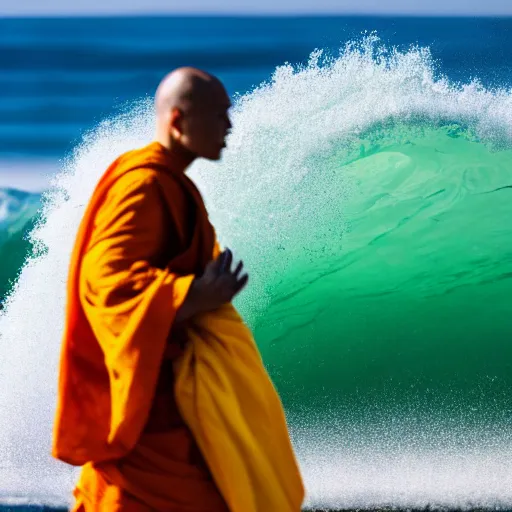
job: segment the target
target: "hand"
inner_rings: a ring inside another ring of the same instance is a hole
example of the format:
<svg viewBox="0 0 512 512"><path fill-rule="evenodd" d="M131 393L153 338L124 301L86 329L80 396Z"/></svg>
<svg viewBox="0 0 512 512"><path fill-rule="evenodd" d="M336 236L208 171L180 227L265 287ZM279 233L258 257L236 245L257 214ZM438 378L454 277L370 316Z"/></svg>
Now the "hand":
<svg viewBox="0 0 512 512"><path fill-rule="evenodd" d="M212 261L206 266L205 271L202 277L196 280L195 284L198 294L201 298L204 305L207 309L215 309L219 307L224 303L231 302L236 295L245 287L248 281L248 274L242 274L243 266L243 261L239 262L234 272L232 271L233 253L227 248L216 260Z"/></svg>
<svg viewBox="0 0 512 512"><path fill-rule="evenodd" d="M231 269L233 261L233 256L230 250L226 249L217 259L208 263L202 276L194 280L187 296L177 315L176 320L180 321L191 317L198 313L215 310L224 304L232 301L237 294L245 287L248 281L248 274L242 274L243 266L243 261L239 262L234 272Z"/></svg>

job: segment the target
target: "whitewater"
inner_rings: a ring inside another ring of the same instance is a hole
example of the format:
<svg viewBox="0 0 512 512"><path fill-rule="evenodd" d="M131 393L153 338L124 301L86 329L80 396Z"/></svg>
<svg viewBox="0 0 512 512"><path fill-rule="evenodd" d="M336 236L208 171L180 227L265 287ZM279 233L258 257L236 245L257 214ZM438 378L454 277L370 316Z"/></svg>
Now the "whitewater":
<svg viewBox="0 0 512 512"><path fill-rule="evenodd" d="M266 363L282 396L307 487L308 506L346 509L386 507L409 508L439 507L463 509L512 507L512 385L510 333L512 326L512 253L511 236L512 90L484 88L477 80L459 85L442 76L428 48L413 48L402 52L383 46L371 35L361 42L347 44L336 58L315 50L306 66L282 65L267 82L236 99L232 115L234 128L221 163L196 162L189 173L203 193L221 242L243 259L252 283L235 304L253 329ZM42 211L30 237L33 247L0 316L0 501L61 505L69 502L75 471L49 457L68 262L77 227L97 180L116 156L152 140L154 119L151 102L142 100L85 135L42 198Z"/></svg>

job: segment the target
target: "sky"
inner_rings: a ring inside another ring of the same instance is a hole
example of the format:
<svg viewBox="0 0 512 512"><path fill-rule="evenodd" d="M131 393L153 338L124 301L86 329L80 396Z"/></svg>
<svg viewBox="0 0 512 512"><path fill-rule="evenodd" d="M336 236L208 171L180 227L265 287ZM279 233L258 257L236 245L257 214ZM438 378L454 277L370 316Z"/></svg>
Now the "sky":
<svg viewBox="0 0 512 512"><path fill-rule="evenodd" d="M155 13L182 14L282 14L344 13L379 14L488 15L512 15L512 0L180 0L16 0L0 0L0 16L50 15L125 14Z"/></svg>

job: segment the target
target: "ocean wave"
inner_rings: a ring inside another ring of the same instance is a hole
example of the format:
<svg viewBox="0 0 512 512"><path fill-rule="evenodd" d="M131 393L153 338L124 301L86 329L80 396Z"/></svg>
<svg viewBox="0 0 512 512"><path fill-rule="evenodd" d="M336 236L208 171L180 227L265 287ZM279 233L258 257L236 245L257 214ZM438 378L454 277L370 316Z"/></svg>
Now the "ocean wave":
<svg viewBox="0 0 512 512"><path fill-rule="evenodd" d="M251 271L251 286L236 303L255 332L265 359L286 403L300 460L304 468L310 503L321 506L482 507L512 504L507 460L499 458L504 473L485 457L508 450L509 375L505 345L510 332L507 313L512 259L508 250L508 176L512 139L512 93L506 89L488 90L476 81L460 85L441 76L428 49L414 48L402 52L382 47L373 35L359 43L348 44L337 59L314 51L308 65L279 67L268 82L236 100L233 115L234 129L221 164L197 162L190 172L204 195L222 244L230 246ZM30 234L30 241L45 249L27 260L0 320L0 348L4 358L0 370L0 388L11 392L0 396L0 458L7 462L0 475L14 494L23 477L26 494L42 500L55 495L69 496L73 473L49 458L49 450L67 266L78 223L99 176L119 153L150 142L154 121L151 104L143 100L118 118L104 121L83 140L55 178L43 205L42 220ZM445 428L452 428L448 453L440 440ZM409 428L398 453L394 451L406 424ZM433 403L437 412L429 429L426 421ZM389 439L373 436L372 421ZM440 493L436 473L449 486ZM479 438L489 451L475 451ZM365 440L373 441L371 453L365 447ZM345 440L359 440L347 447Z"/></svg>
<svg viewBox="0 0 512 512"><path fill-rule="evenodd" d="M13 189L0 189L0 259L2 263L0 267L0 306L3 304L3 299L10 291L26 258L30 255L31 245L27 238L34 227L38 211L41 204L41 195Z"/></svg>
<svg viewBox="0 0 512 512"><path fill-rule="evenodd" d="M29 219L33 217L39 208L41 199L41 195L10 188L0 188L0 230L5 230L8 232L11 230L19 230Z"/></svg>

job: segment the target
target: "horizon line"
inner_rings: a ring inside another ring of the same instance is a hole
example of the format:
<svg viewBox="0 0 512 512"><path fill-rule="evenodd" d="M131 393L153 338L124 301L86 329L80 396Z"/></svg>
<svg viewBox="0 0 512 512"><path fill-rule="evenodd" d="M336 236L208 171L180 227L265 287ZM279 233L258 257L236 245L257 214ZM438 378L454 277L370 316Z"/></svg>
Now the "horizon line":
<svg viewBox="0 0 512 512"><path fill-rule="evenodd" d="M118 12L78 12L24 13L20 12L4 13L0 12L0 19L25 19L44 18L48 19L95 18L124 17L123 18L143 17L147 18L156 17L199 18L278 18L329 17L375 17L430 18L512 18L512 11L507 13L493 12L488 13L480 12L407 12L399 11L395 12L337 11L317 11L313 12L307 11L289 12L227 11L214 11L210 12L206 11L147 11L130 10Z"/></svg>

